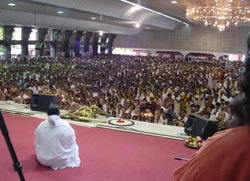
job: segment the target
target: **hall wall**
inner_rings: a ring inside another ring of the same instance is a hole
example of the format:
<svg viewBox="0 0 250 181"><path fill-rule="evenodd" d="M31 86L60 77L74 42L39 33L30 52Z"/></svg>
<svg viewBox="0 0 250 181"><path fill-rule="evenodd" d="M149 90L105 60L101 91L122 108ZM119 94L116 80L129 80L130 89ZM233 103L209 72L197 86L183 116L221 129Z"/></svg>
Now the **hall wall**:
<svg viewBox="0 0 250 181"><path fill-rule="evenodd" d="M234 27L227 29L223 32L219 32L217 29L208 27L201 27L187 26L183 25L178 27L173 31L159 30L143 30L140 34L136 35L118 35L114 43L114 47L139 48L154 49L177 50L189 51L210 52L232 53L235 54L244 54L246 50L246 40L248 32L250 32L250 27Z"/></svg>

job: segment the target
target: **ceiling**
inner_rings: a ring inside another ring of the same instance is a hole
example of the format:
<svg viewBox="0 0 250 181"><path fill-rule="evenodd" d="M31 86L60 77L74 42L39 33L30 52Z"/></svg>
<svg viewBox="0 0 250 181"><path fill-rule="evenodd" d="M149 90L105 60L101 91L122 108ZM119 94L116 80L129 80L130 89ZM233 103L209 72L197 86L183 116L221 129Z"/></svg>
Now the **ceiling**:
<svg viewBox="0 0 250 181"><path fill-rule="evenodd" d="M178 21L164 17L164 16L154 13L144 9L137 8L120 0L15 0L16 6L12 7L7 4L14 0L0 0L0 24L5 25L30 26L35 27L42 27L58 29L63 29L89 31L97 31L102 30L107 33L124 34L138 34L143 30L150 29L173 30L179 26L183 26L187 23L192 26L196 24L187 20L185 16L187 7L193 4L197 4L198 3L203 4L207 2L207 0L177 0L178 4L172 4L170 0L128 0L131 2L142 5L146 7L178 19ZM133 27L136 23L140 23L142 27L138 28ZM244 5L250 5L249 0L243 0ZM250 26L250 23L240 25L243 26ZM63 11L63 14L58 14L57 11ZM97 18L94 20L90 19L93 17Z"/></svg>

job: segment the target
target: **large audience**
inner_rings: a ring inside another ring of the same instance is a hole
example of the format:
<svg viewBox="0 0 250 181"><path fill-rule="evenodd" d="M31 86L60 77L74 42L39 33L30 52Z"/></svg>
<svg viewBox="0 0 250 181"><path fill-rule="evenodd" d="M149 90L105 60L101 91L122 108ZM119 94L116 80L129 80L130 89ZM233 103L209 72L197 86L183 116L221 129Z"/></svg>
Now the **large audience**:
<svg viewBox="0 0 250 181"><path fill-rule="evenodd" d="M61 109L73 111L84 105L90 106L95 104L114 117L154 122L154 123L183 126L191 113L195 113L219 123L219 129L224 129L225 120L228 119L229 111L228 106L231 100L238 94L237 81L242 63L237 61L233 62L218 60L173 60L169 58L114 55L101 55L97 57L84 57L80 59L74 58L69 59L61 58L46 58L14 61L15 62L0 61L0 100L5 101L9 100L24 104L30 104L32 94L56 94Z"/></svg>

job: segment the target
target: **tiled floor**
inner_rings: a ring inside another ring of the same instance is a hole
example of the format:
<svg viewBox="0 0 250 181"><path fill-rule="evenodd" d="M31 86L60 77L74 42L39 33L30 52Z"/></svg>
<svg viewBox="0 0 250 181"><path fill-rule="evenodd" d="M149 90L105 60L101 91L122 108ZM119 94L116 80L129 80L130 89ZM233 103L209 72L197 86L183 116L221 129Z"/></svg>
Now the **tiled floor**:
<svg viewBox="0 0 250 181"><path fill-rule="evenodd" d="M164 137L183 140L187 137L184 133L184 128L182 127L171 126L153 123L143 122L139 121L135 121L134 120L135 124L131 126L117 126L109 124L108 121L112 118L102 118L104 121L104 123L79 122L70 120L66 120L72 124L75 124L80 126L91 127L97 127L111 129L136 133L141 134ZM34 111L32 111L28 105L19 104L15 103L12 101L0 101L0 108L2 112L6 112L34 117L42 119L46 119L48 115L44 112ZM61 109L61 113L64 113L68 111L62 110Z"/></svg>

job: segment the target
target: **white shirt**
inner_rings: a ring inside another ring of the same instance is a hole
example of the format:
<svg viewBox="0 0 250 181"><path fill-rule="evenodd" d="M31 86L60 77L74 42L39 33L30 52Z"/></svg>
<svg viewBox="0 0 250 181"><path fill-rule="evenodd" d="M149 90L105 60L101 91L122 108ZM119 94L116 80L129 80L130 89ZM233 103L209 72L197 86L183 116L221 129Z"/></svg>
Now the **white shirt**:
<svg viewBox="0 0 250 181"><path fill-rule="evenodd" d="M27 88L30 90L32 90L33 94L39 94L39 93L38 89L34 86L32 87Z"/></svg>
<svg viewBox="0 0 250 181"><path fill-rule="evenodd" d="M50 167L55 170L70 167L72 168L80 166L79 149L76 140L75 133L73 129L67 121L61 120L59 116L55 115L50 115L48 119L40 123L40 124L35 131L35 148L37 159L42 165Z"/></svg>

